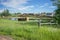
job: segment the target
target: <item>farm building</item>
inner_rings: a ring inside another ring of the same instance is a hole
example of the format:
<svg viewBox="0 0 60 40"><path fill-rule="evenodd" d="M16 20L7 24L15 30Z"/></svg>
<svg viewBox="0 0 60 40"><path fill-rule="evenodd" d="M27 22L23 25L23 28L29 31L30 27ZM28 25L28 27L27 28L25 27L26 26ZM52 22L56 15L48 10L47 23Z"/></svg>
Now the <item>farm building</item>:
<svg viewBox="0 0 60 40"><path fill-rule="evenodd" d="M14 20L23 21L29 21L29 17L13 17L11 18L10 19L10 20Z"/></svg>

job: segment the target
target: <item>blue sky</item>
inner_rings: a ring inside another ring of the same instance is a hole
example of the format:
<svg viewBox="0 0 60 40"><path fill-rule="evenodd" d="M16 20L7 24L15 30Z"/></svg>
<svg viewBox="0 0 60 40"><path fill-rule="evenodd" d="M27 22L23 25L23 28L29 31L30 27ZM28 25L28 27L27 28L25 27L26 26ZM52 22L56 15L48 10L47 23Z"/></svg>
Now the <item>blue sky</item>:
<svg viewBox="0 0 60 40"><path fill-rule="evenodd" d="M15 12L28 13L35 13L48 12L53 12L56 8L56 6L53 6L52 2L49 0L0 0L0 12L1 12L5 9L7 9L11 12L15 13Z"/></svg>

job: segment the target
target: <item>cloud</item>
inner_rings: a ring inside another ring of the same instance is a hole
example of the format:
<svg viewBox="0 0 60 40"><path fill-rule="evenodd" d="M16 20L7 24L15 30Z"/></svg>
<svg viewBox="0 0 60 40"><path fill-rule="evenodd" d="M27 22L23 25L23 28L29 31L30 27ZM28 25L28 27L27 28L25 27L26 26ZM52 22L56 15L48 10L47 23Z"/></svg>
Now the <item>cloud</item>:
<svg viewBox="0 0 60 40"><path fill-rule="evenodd" d="M10 6L12 9L13 11L13 9L20 10L27 10L27 9L31 10L34 6L33 5L29 6L25 6L22 4L27 4L28 2L29 1L31 0L10 0L5 2L1 1L1 4L5 6L9 9Z"/></svg>
<svg viewBox="0 0 60 40"><path fill-rule="evenodd" d="M51 5L48 4L50 3L45 3L45 4L40 6L40 8L47 8L51 9L54 8L54 9L58 7Z"/></svg>
<svg viewBox="0 0 60 40"><path fill-rule="evenodd" d="M19 8L17 9L22 10L32 10L30 9L34 8L33 4L32 6L27 6Z"/></svg>
<svg viewBox="0 0 60 40"><path fill-rule="evenodd" d="M56 8L56 6L51 6L48 8Z"/></svg>
<svg viewBox="0 0 60 40"><path fill-rule="evenodd" d="M41 8L45 7L43 6L43 5L39 7Z"/></svg>
<svg viewBox="0 0 60 40"><path fill-rule="evenodd" d="M1 11L0 9L0 13L4 11L3 8Z"/></svg>
<svg viewBox="0 0 60 40"><path fill-rule="evenodd" d="M44 6L48 6L49 4L50 3L45 3Z"/></svg>
<svg viewBox="0 0 60 40"><path fill-rule="evenodd" d="M49 5L49 3L46 3L40 6L40 8L41 8L45 7Z"/></svg>
<svg viewBox="0 0 60 40"><path fill-rule="evenodd" d="M3 0L1 4L8 7L14 7L14 8L19 6L20 5L27 3L28 3L28 0L11 0L7 2L3 2Z"/></svg>

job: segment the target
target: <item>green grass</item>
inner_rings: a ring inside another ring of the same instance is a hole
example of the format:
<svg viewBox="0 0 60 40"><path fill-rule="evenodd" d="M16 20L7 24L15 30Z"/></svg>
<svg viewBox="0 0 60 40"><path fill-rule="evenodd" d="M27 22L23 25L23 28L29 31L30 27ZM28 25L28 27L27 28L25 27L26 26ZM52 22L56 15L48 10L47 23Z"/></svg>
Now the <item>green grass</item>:
<svg viewBox="0 0 60 40"><path fill-rule="evenodd" d="M32 22L20 21L21 22L15 21L4 19L0 19L0 35L9 35L13 38L15 39L13 40L60 40L60 28L56 28L58 27L54 25L45 25L38 28L37 22Z"/></svg>

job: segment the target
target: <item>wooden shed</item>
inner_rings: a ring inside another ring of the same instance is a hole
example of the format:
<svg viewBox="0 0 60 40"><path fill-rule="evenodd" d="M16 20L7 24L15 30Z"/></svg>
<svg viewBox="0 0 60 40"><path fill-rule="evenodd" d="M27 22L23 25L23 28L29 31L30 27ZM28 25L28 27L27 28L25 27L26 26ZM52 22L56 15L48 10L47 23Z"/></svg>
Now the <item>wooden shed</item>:
<svg viewBox="0 0 60 40"><path fill-rule="evenodd" d="M29 17L21 17L17 19L19 20L17 21L29 21Z"/></svg>

